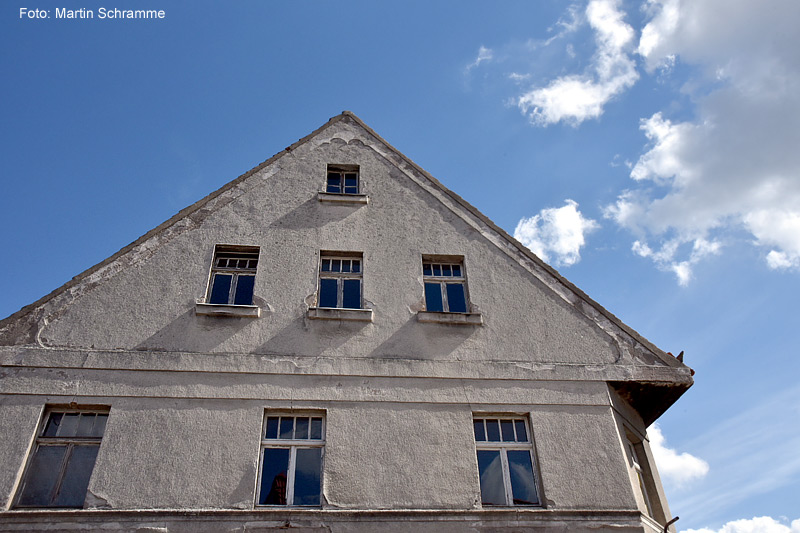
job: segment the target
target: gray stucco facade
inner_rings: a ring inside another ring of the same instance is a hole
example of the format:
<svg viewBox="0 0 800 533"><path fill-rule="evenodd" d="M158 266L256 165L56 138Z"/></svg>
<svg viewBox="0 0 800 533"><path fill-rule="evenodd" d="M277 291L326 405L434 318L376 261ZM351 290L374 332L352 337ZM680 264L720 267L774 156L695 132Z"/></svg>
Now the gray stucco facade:
<svg viewBox="0 0 800 533"><path fill-rule="evenodd" d="M293 531L661 531L670 515L644 430L692 384L692 371L630 329L461 199L389 145L351 113L347 112L176 216L58 290L0 322L0 520L0 530L276 531L289 528ZM105 413L107 420L81 508L19 504L48 416L56 411ZM321 449L319 505L259 505L266 416L312 416L324 420L324 439L311 445ZM485 505L482 500L480 467L476 458L475 419L523 421L530 435L522 446L532 457L537 504ZM211 305L212 263L225 245L258 254L251 305ZM331 309L320 306L321 263L327 256L359 260L360 309ZM424 263L459 265L469 312L433 312L426 301ZM326 193L326 172L337 165L358 174L358 194Z"/></svg>

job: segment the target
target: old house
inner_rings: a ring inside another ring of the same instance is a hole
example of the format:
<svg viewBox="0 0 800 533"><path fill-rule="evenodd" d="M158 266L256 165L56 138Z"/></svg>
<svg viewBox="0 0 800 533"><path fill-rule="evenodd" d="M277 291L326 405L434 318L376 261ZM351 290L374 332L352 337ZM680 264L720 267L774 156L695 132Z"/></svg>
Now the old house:
<svg viewBox="0 0 800 533"><path fill-rule="evenodd" d="M658 532L671 518L644 430L693 384L690 369L640 336L376 134L352 113L347 112L192 206L50 294L0 323L0 530L269 531L295 528L299 531L573 531Z"/></svg>

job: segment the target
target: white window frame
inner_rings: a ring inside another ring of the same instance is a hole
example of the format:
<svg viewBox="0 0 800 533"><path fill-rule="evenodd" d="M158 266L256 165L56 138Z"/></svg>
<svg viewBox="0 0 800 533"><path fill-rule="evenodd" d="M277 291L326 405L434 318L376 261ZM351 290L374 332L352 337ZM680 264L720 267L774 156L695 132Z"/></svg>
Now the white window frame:
<svg viewBox="0 0 800 533"><path fill-rule="evenodd" d="M317 302L318 306L324 309L334 309L329 307L325 308L321 307L322 285L322 279L332 279L336 280L337 286L337 303L335 309L359 309L363 309L363 290L364 284L363 279L364 265L363 254L355 252L326 252L324 251L320 253L320 259L318 273L318 293ZM355 308L347 308L343 307L344 301L344 280L359 280L359 307ZM348 261L350 264L350 272L343 272L323 271L325 261ZM359 265L359 272L352 272L352 261L358 261Z"/></svg>
<svg viewBox="0 0 800 533"><path fill-rule="evenodd" d="M104 415L108 417L111 409L105 407L81 408L47 407L38 428L35 444L28 456L23 475L14 500L14 508L30 509L45 508L51 509L76 508L53 505L55 500L65 480L66 472L76 446L91 446L99 448L105 433L105 422L101 436L44 436L52 415L58 414ZM50 503L46 505L21 505L20 502L27 484L31 481L29 478L33 461L40 448L48 446L66 446L67 450L62 461L50 498ZM90 479L95 466L89 474Z"/></svg>
<svg viewBox="0 0 800 533"><path fill-rule="evenodd" d="M505 507L541 507L542 495L537 468L537 463L533 448L533 437L528 417L523 415L473 413L473 432L475 421L483 420L484 434L488 440L488 433L486 429L486 420L511 420L512 422L521 421L525 424L525 429L527 433L527 442L493 441L479 441L475 437L476 459L478 450L500 451L501 464L505 494ZM514 504L513 499L513 491L507 454L508 450L521 450L526 451L530 454L534 484L538 501L531 504ZM487 504L487 507L495 508L504 506ZM516 424L512 424L516 438Z"/></svg>
<svg viewBox="0 0 800 533"><path fill-rule="evenodd" d="M256 507L266 508L309 507L315 508L322 506L322 488L325 456L326 434L327 429L325 413L315 412L268 411L264 413L259 452L259 464L256 489ZM296 505L289 503L294 501L296 454L298 449L308 449L310 448L320 448L320 503L316 505ZM264 452L266 448L290 449L290 454L287 469L286 504L260 504L263 470ZM271 417L279 417L278 427L280 432L280 419L288 417L294 418L293 428L296 428L296 418L322 418L321 439L282 439L278 438L272 439L266 437L267 427L267 420Z"/></svg>
<svg viewBox="0 0 800 533"><path fill-rule="evenodd" d="M211 299L216 275L228 275L232 276L231 284L228 293L227 303L216 302L212 305L224 305L228 306L243 305L251 305L253 304L235 304L235 297L239 279L241 277L253 277L253 298L255 295L255 277L257 273L257 267L260 256L260 248L256 246L215 245L209 281L206 294L206 303L212 304ZM236 258L240 260L247 260L248 266L243 267L235 266L218 266L219 260L224 259L234 259L228 255L242 255L251 257ZM250 264L255 261L255 266Z"/></svg>
<svg viewBox="0 0 800 533"><path fill-rule="evenodd" d="M360 167L357 165L333 164L328 164L326 170L324 191L328 194L332 194L350 196L361 195L361 184ZM340 192L328 192L328 180L330 174L339 174L340 180ZM356 193L345 192L345 174L355 174L356 178Z"/></svg>
<svg viewBox="0 0 800 533"><path fill-rule="evenodd" d="M441 295L443 311L434 311L434 312L457 313L464 313L469 314L471 311L471 307L466 277L465 267L463 258L459 258L453 257L441 259L429 256L422 256L423 288L426 310L428 309L427 295L424 288L425 284L438 284ZM446 284L461 283L465 301L465 312L450 311L450 306L448 302ZM447 276L441 275L437 276L433 274L434 266L440 266L440 271L444 271L443 267L447 266L451 272L454 266L459 267L460 275L458 276L453 275ZM431 265L431 275L425 274L425 265Z"/></svg>
<svg viewBox="0 0 800 533"><path fill-rule="evenodd" d="M644 451L642 442L634 437L632 433L626 428L625 434L627 458L631 469L633 470L638 482L638 487L644 503L647 513L650 517L654 517L654 509L647 486L646 476L649 472L646 473L641 463L640 456Z"/></svg>

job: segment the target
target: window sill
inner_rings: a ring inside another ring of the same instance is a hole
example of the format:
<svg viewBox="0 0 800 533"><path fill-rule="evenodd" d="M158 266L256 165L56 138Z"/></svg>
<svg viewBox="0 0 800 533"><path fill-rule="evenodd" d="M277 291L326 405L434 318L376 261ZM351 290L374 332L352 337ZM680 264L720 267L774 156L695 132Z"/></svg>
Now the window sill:
<svg viewBox="0 0 800 533"><path fill-rule="evenodd" d="M311 319L353 321L369 322L373 321L373 309L355 309L335 308L309 307L307 314L307 318Z"/></svg>
<svg viewBox="0 0 800 533"><path fill-rule="evenodd" d="M320 191L318 194L318 200L321 202L339 204L361 204L365 205L369 203L369 197L365 194L353 194L329 193Z"/></svg>
<svg viewBox="0 0 800 533"><path fill-rule="evenodd" d="M424 323L432 323L458 325L483 325L482 313L461 313L439 312L419 311L417 314L417 321Z"/></svg>
<svg viewBox="0 0 800 533"><path fill-rule="evenodd" d="M195 306L195 314L198 315L226 317L251 318L258 318L262 315L260 307L253 305L229 305L201 303L197 302Z"/></svg>

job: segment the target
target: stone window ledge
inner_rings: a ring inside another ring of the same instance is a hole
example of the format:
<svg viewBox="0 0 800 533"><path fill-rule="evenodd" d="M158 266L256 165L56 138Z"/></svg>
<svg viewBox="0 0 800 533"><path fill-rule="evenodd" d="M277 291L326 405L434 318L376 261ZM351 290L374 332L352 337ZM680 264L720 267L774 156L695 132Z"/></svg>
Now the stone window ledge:
<svg viewBox="0 0 800 533"><path fill-rule="evenodd" d="M417 316L418 322L427 323L434 323L456 325L483 325L482 313L462 313L440 312L418 311Z"/></svg>
<svg viewBox="0 0 800 533"><path fill-rule="evenodd" d="M373 322L373 309L353 309L337 308L309 307L307 314L307 318L311 319L353 321Z"/></svg>
<svg viewBox="0 0 800 533"><path fill-rule="evenodd" d="M195 304L195 314L198 315L226 317L251 318L259 318L261 315L261 307L253 305L235 305L213 304L201 303L199 302Z"/></svg>
<svg viewBox="0 0 800 533"><path fill-rule="evenodd" d="M318 194L318 200L321 202L339 204L347 204L351 205L356 204L361 204L365 205L369 203L369 197L365 194L345 194L329 193L320 191Z"/></svg>

